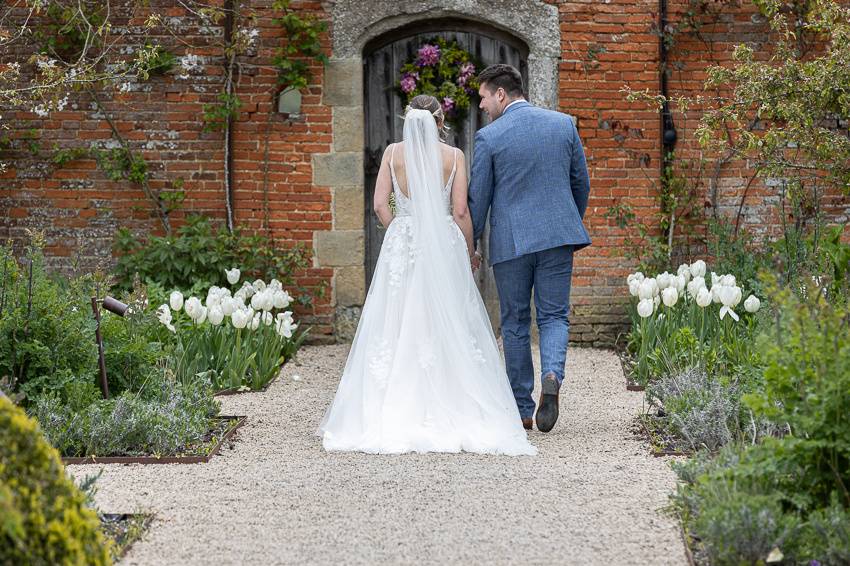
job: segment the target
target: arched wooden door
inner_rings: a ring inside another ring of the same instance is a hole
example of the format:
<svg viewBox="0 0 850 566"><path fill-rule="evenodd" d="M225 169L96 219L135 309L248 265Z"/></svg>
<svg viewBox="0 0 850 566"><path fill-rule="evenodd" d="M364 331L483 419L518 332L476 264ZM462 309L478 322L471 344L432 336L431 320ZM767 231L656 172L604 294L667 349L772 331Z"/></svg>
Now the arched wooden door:
<svg viewBox="0 0 850 566"><path fill-rule="evenodd" d="M402 118L404 104L395 87L400 67L414 55L422 43L437 36L455 42L478 58L485 66L497 63L508 63L519 69L523 76L524 84L528 85L527 66L528 48L519 40L500 30L472 22L461 20L440 19L423 22L395 30L371 42L364 50L365 156L364 164L366 186L364 208L366 245L365 266L367 288L371 282L384 234L372 207L375 183L382 156L386 146L402 139L403 123ZM477 109L478 100L475 96L472 107L462 127L451 131L448 142L463 150L472 165L474 132L488 123L487 115ZM478 272L477 281L495 329L499 328L498 300L492 268L485 268ZM486 258L487 231L482 244Z"/></svg>

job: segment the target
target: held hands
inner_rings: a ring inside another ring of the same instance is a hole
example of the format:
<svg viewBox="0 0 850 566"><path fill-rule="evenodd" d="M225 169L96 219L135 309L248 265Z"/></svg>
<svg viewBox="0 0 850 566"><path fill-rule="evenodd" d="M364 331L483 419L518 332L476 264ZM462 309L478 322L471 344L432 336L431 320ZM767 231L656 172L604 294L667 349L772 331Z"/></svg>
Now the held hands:
<svg viewBox="0 0 850 566"><path fill-rule="evenodd" d="M476 250L470 259L473 273L477 272L480 269L482 261L482 256L480 252Z"/></svg>

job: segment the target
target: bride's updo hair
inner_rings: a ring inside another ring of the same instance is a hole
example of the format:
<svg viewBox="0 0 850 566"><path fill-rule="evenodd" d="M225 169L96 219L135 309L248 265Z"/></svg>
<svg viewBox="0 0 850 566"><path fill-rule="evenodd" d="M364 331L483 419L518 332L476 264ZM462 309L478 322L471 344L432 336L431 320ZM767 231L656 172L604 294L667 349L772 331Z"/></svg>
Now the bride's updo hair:
<svg viewBox="0 0 850 566"><path fill-rule="evenodd" d="M448 134L449 129L445 122L445 117L443 109L437 99L433 96L425 94L421 94L414 97L405 109L405 117L410 110L420 109L429 111L435 119L440 135L441 139L445 140Z"/></svg>

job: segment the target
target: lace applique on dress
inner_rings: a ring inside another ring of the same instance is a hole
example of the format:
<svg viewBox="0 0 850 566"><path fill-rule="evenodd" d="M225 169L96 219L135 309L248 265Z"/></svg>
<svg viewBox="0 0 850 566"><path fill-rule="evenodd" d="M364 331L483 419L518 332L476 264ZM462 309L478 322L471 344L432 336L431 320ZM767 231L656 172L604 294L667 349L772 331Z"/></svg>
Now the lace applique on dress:
<svg viewBox="0 0 850 566"><path fill-rule="evenodd" d="M437 359L435 350L433 344L430 340L425 340L419 344L418 351L418 362L421 368L425 370L432 369L436 364Z"/></svg>
<svg viewBox="0 0 850 566"><path fill-rule="evenodd" d="M384 339L380 343L371 345L369 351L369 371L379 385L384 386L387 382L390 370L390 365L392 353L388 340Z"/></svg>

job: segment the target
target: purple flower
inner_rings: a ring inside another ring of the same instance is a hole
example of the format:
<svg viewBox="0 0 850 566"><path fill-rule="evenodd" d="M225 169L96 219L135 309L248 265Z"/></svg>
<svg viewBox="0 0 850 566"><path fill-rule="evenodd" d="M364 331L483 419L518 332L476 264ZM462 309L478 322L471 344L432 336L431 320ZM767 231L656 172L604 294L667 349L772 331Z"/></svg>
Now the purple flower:
<svg viewBox="0 0 850 566"><path fill-rule="evenodd" d="M443 110L447 114L453 110L455 106L455 101L450 97L445 97L443 100L441 105Z"/></svg>
<svg viewBox="0 0 850 566"><path fill-rule="evenodd" d="M438 62L440 55L440 50L438 46L429 44L424 44L418 51L418 58L417 63L420 67L427 66L433 66Z"/></svg>
<svg viewBox="0 0 850 566"><path fill-rule="evenodd" d="M471 62L466 62L460 67L457 82L458 86L464 86L468 81L475 73L475 67Z"/></svg>
<svg viewBox="0 0 850 566"><path fill-rule="evenodd" d="M818 560L814 559L810 561L809 566L821 566L821 564Z"/></svg>
<svg viewBox="0 0 850 566"><path fill-rule="evenodd" d="M400 86L402 91L406 94L410 93L416 88L417 84L418 75L415 73L405 73L400 81Z"/></svg>

